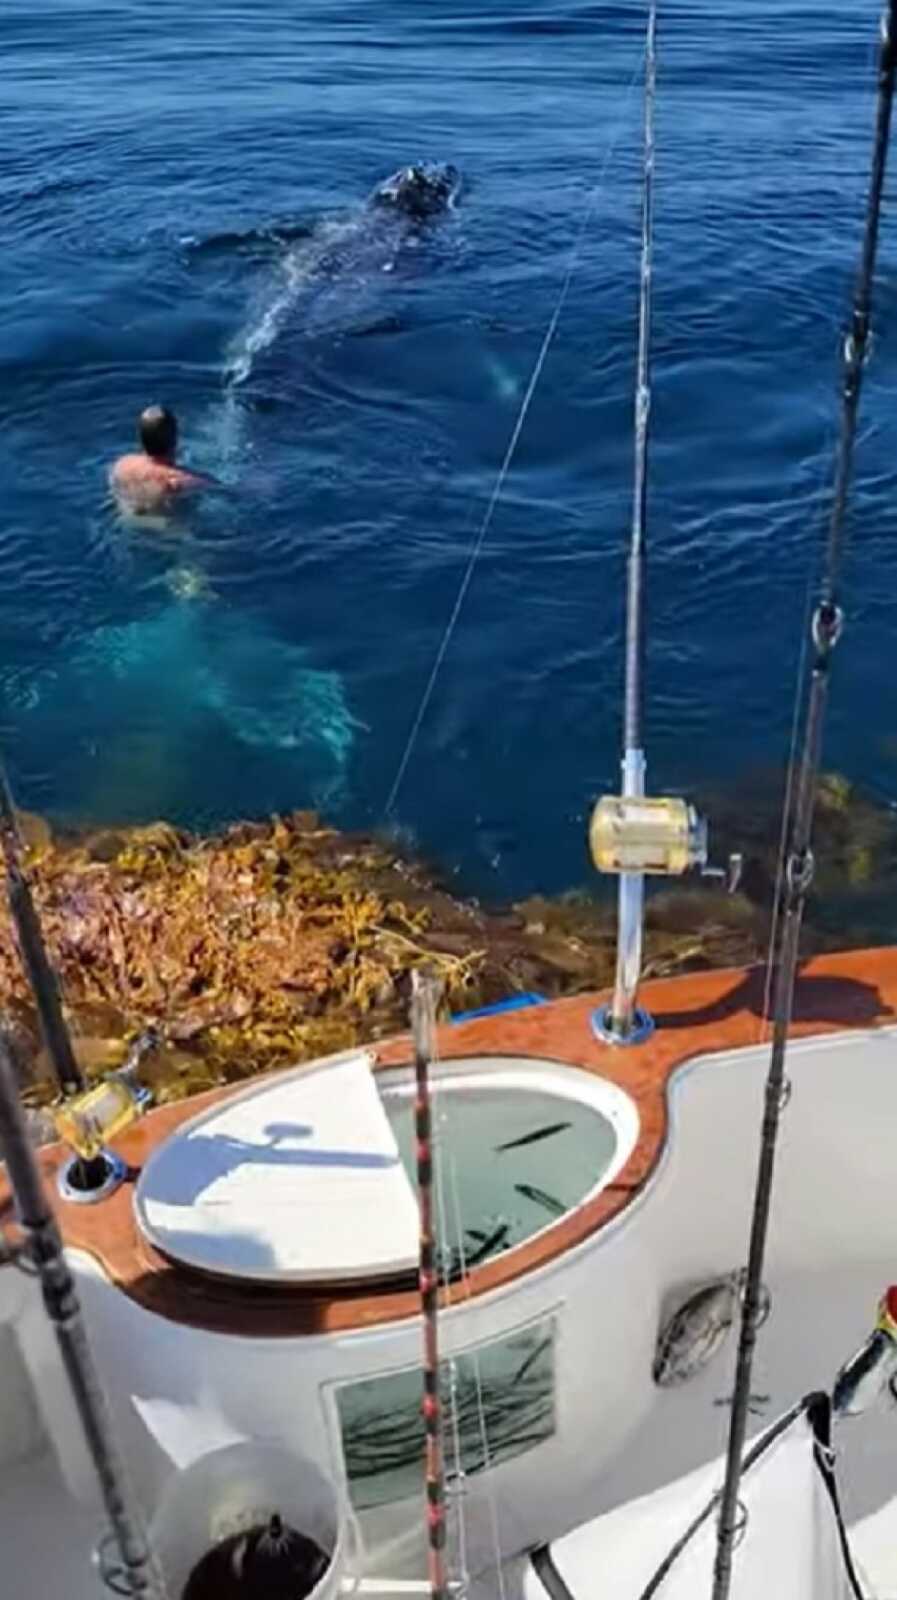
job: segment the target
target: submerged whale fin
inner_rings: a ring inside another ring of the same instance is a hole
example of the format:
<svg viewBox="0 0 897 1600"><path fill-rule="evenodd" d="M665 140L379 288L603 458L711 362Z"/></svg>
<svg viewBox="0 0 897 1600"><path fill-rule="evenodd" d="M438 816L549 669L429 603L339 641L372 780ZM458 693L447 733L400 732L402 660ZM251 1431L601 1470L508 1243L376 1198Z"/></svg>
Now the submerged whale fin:
<svg viewBox="0 0 897 1600"><path fill-rule="evenodd" d="M262 256L299 243L314 233L315 221L291 218L283 218L241 229L223 230L205 235L185 234L180 236L178 243L188 259L203 259L225 253Z"/></svg>
<svg viewBox="0 0 897 1600"><path fill-rule="evenodd" d="M56 724L64 748L72 747L71 728L78 728L77 747L90 752L91 813L98 818L120 821L139 816L216 809L215 777L209 774L210 798L203 797L196 773L205 752L223 744L218 767L227 770L227 741L215 736L215 724L248 750L296 757L296 804L335 805L344 797L347 769L359 724L350 711L340 673L313 665L307 649L277 638L253 619L197 597L170 603L148 618L106 625L69 647L65 661L37 672L27 694L18 682L15 711L26 720L41 718L43 740Z"/></svg>
<svg viewBox="0 0 897 1600"><path fill-rule="evenodd" d="M219 714L236 738L249 746L330 754L336 771L342 773L352 748L358 724L349 711L339 673L309 666L307 653L299 647L274 640L269 635L247 629L218 640L200 670L199 681L204 703Z"/></svg>

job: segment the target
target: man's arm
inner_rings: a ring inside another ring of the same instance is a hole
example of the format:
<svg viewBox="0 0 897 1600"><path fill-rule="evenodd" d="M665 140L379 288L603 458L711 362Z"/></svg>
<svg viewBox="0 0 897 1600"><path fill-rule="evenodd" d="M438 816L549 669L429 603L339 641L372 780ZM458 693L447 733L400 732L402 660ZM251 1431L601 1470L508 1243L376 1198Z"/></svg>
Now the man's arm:
<svg viewBox="0 0 897 1600"><path fill-rule="evenodd" d="M211 490L228 495L235 493L233 487L225 484L210 474L202 473L193 470L177 467L179 485L184 488L194 490Z"/></svg>

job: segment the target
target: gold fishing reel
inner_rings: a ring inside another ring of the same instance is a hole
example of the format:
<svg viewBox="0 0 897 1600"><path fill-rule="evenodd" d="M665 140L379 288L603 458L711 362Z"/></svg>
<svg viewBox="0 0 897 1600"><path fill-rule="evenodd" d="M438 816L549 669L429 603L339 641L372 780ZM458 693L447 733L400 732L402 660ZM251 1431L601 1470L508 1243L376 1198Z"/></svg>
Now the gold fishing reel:
<svg viewBox="0 0 897 1600"><path fill-rule="evenodd" d="M724 880L731 893L740 881L742 857L732 854L727 868L708 867L708 824L690 803L679 797L603 796L595 805L589 826L589 841L592 860L599 871L612 874L635 873L662 876L679 876L696 868L702 876Z"/></svg>
<svg viewBox="0 0 897 1600"><path fill-rule="evenodd" d="M92 1160L103 1151L110 1140L120 1134L138 1118L149 1102L149 1093L121 1074L111 1074L107 1079L64 1101L54 1112L56 1130L61 1140L83 1160Z"/></svg>
<svg viewBox="0 0 897 1600"><path fill-rule="evenodd" d="M138 1074L142 1059L160 1042L156 1029L148 1029L133 1042L124 1065L100 1081L67 1098L53 1110L56 1132L72 1153L72 1158L60 1171L59 1186L64 1198L79 1203L91 1203L108 1195L121 1182L126 1170L124 1163L109 1147L109 1142L130 1127L152 1103L152 1092L140 1082Z"/></svg>

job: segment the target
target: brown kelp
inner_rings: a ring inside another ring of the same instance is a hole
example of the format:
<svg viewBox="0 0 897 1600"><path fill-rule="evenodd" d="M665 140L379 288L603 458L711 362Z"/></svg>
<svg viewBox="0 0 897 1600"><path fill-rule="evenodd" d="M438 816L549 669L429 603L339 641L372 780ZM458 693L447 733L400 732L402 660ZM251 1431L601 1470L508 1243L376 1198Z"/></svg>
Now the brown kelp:
<svg viewBox="0 0 897 1600"><path fill-rule="evenodd" d="M21 813L29 876L83 1071L93 1077L121 1065L133 1040L151 1026L161 1038L142 1071L161 1099L169 1099L405 1029L411 969L424 961L440 975L449 1009L467 1009L525 989L551 996L607 986L613 977L615 918L610 901L579 892L491 911L448 894L428 866L398 854L393 840L336 831L311 812L297 812L199 837L166 824L72 835L54 834L44 820ZM688 883L653 895L647 904L646 977L763 960L775 864L775 812L757 789L752 806L733 817L733 841L746 850L745 892L732 896ZM894 933L878 913L892 903L897 850L897 818L832 775L824 782L816 849L829 900L835 894L840 909L836 928L809 914L806 949L880 942ZM0 913L0 998L29 1100L47 1100L53 1087L9 918ZM724 796L711 808L726 832Z"/></svg>

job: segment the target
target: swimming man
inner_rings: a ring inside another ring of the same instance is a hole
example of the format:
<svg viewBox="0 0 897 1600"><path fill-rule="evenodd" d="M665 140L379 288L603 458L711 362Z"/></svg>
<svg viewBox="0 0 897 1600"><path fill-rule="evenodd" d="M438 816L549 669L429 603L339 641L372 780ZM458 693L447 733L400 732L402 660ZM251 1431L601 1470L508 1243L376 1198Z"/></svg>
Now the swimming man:
<svg viewBox="0 0 897 1600"><path fill-rule="evenodd" d="M143 411L138 420L138 435L143 451L122 455L110 469L109 480L112 491L125 509L136 514L158 513L168 511L184 495L204 489L219 487L213 479L186 469L177 463L178 424L175 415L164 406L152 405Z"/></svg>

